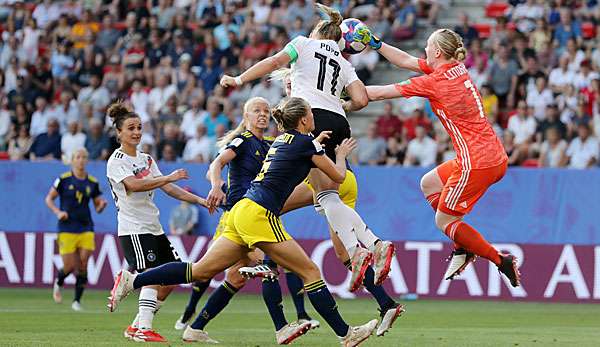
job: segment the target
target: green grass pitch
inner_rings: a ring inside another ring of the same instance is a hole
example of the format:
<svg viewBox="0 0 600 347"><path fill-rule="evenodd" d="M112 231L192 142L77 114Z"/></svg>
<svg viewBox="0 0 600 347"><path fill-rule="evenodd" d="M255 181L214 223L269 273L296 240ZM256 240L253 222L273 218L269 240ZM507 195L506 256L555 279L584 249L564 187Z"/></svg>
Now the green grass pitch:
<svg viewBox="0 0 600 347"><path fill-rule="evenodd" d="M544 304L504 302L419 300L405 303L407 311L395 324L392 330L384 337L371 337L363 346L600 346L600 306L589 304ZM52 302L50 289L0 289L0 346L134 346L135 342L130 342L122 337L122 331L129 323L137 309L137 295L128 298L115 313L108 313L105 307L107 291L86 291L83 300L84 312L73 312L69 306L73 291L69 288L63 292L65 303L58 305ZM211 336L221 342L218 346L275 346L273 328L261 298L257 296L241 294L234 298L225 311L208 325L207 330ZM155 328L166 337L173 346L190 346L180 340L181 333L172 329L187 300L187 293L175 293L168 299L155 319ZM350 324L362 323L376 317L376 305L372 299L338 300L342 314ZM322 327L312 331L294 342L293 346L339 346L334 334L321 319ZM287 319L294 319L293 305L287 297L285 303ZM320 318L306 302L314 318ZM205 296L198 306L205 304Z"/></svg>

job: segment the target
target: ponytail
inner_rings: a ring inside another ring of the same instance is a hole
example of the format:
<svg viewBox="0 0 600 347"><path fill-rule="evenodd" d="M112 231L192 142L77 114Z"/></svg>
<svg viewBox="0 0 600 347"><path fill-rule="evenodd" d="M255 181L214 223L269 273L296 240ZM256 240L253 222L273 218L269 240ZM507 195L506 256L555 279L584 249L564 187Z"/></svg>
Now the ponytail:
<svg viewBox="0 0 600 347"><path fill-rule="evenodd" d="M329 16L329 20L322 20L316 25L311 34L311 36L314 36L319 39L339 41L341 39L342 33L340 28L343 18L339 11L327 6L317 3L316 4L317 9L323 13Z"/></svg>

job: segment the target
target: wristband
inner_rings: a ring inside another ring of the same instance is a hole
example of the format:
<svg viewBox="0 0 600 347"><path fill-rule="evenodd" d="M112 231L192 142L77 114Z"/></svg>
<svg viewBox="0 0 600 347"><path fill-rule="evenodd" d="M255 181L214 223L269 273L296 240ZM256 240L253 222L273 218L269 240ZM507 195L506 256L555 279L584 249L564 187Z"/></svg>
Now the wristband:
<svg viewBox="0 0 600 347"><path fill-rule="evenodd" d="M241 86L243 83L242 78L241 80L241 76L238 76L234 78L234 81L237 86Z"/></svg>

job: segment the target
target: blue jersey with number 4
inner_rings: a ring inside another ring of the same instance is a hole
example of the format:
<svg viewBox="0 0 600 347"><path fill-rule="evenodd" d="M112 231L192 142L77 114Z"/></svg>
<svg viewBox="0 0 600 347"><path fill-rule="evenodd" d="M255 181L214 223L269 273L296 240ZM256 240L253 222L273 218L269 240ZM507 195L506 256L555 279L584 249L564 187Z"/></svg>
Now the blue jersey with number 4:
<svg viewBox="0 0 600 347"><path fill-rule="evenodd" d="M70 171L63 174L55 180L53 186L59 194L60 204L60 209L68 214L68 219L58 222L58 228L59 232L81 233L94 230L93 223L89 206L89 202L99 196L101 193L97 179L89 174L85 179L78 179Z"/></svg>

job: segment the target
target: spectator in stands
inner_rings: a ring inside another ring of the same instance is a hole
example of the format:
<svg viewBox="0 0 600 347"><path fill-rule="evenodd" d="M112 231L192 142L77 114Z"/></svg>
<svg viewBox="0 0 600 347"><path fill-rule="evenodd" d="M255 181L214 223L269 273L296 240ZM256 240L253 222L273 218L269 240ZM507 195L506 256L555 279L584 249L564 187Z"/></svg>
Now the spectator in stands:
<svg viewBox="0 0 600 347"><path fill-rule="evenodd" d="M432 129L432 125L431 120L426 117L425 112L421 109L415 109L411 114L410 118L405 119L403 123L403 127L406 132L407 139L410 140L414 139L416 136L416 128L420 127L424 128L426 133L430 132Z"/></svg>
<svg viewBox="0 0 600 347"><path fill-rule="evenodd" d="M522 33L530 33L535 29L536 25L536 21L543 18L544 14L544 8L542 4L536 3L536 0L526 0L525 3L520 3L513 9L511 17L512 21L516 24L516 28Z"/></svg>
<svg viewBox="0 0 600 347"><path fill-rule="evenodd" d="M534 108L534 116L537 121L541 121L545 115L547 106L553 103L554 98L550 89L546 85L546 81L545 77L541 76L537 78L535 86L533 89L528 91L526 101L527 105Z"/></svg>
<svg viewBox="0 0 600 347"><path fill-rule="evenodd" d="M232 14L229 12L225 12L221 18L221 23L215 27L213 32L217 45L220 50L226 50L230 47L231 43L229 33L232 32L236 35L238 35L240 31L240 26L232 21Z"/></svg>
<svg viewBox="0 0 600 347"><path fill-rule="evenodd" d="M546 108L545 114L545 118L540 121L537 127L536 132L536 141L541 143L542 141L546 140L545 135L549 128L555 128L557 131L560 139L565 139L567 134L567 128L565 124L560 120L559 110L557 105L551 102Z"/></svg>
<svg viewBox="0 0 600 347"><path fill-rule="evenodd" d="M45 29L50 24L55 21L60 17L61 11L61 4L54 1L48 0L44 0L36 6L32 14L32 16L38 24L40 28Z"/></svg>
<svg viewBox="0 0 600 347"><path fill-rule="evenodd" d="M460 35L463 39L464 45L468 48L470 45L472 40L476 39L480 36L478 32L470 23L469 15L465 12L460 12L459 17L460 25L454 27L454 31Z"/></svg>
<svg viewBox="0 0 600 347"><path fill-rule="evenodd" d="M382 115L378 117L375 124L376 128L376 132L377 136L381 137L386 140L392 137L400 136L402 132L402 120L394 113L393 108L393 103L390 101L386 101L384 104L384 110Z"/></svg>
<svg viewBox="0 0 600 347"><path fill-rule="evenodd" d="M479 57L475 57L473 61L474 61L474 66L468 69L469 75L474 83L480 90L484 84L486 84L489 79L489 71L486 67L487 62L487 58L483 59Z"/></svg>
<svg viewBox="0 0 600 347"><path fill-rule="evenodd" d="M229 127L229 121L223 113L223 105L218 103L215 99L211 98L207 101L207 115L204 120L204 124L207 129L207 136L212 137L216 136L216 127L219 125L223 125L227 130Z"/></svg>
<svg viewBox="0 0 600 347"><path fill-rule="evenodd" d="M74 48L78 50L79 49L85 48L88 44L86 37L90 35L93 36L100 30L100 26L95 22L93 20L93 15L90 9L84 11L80 21L76 23L72 27L69 39L74 43Z"/></svg>
<svg viewBox="0 0 600 347"><path fill-rule="evenodd" d="M110 140L108 136L103 131L103 125L101 121L95 118L90 121L90 128L87 136L85 142L85 147L88 151L90 160L107 160L109 156L110 144Z"/></svg>
<svg viewBox="0 0 600 347"><path fill-rule="evenodd" d="M537 125L535 119L530 115L528 111L527 104L523 101L519 101L517 108L517 112L514 116L510 117L508 123L507 130L511 131L514 136L514 143L517 145L527 144L527 143L531 142L532 138L535 133Z"/></svg>
<svg viewBox="0 0 600 347"><path fill-rule="evenodd" d="M379 55L376 51L371 49L368 49L358 54L351 55L349 60L355 69L358 77L363 83L367 84L370 79L375 68L379 60Z"/></svg>
<svg viewBox="0 0 600 347"><path fill-rule="evenodd" d="M160 124L164 124L170 122L179 124L181 121L181 115L178 109L178 102L177 95L175 94L170 96L167 100L165 104L159 111L158 116L158 120Z"/></svg>
<svg viewBox="0 0 600 347"><path fill-rule="evenodd" d="M133 111L139 115L142 122L143 123L150 121L150 117L148 113L149 96L147 91L144 88L142 81L139 79L135 79L132 84L131 88L130 101L133 107Z"/></svg>
<svg viewBox="0 0 600 347"><path fill-rule="evenodd" d="M599 155L599 144L597 138L590 135L590 128L588 122L581 122L577 128L578 137L572 140L566 152L566 155L561 166L568 163L568 168L580 169L591 168L597 164Z"/></svg>
<svg viewBox="0 0 600 347"><path fill-rule="evenodd" d="M199 79L203 82L203 88L205 91L209 91L213 90L216 85L218 84L219 80L223 73L222 68L218 65L214 65L217 63L212 57L207 55L204 59L204 64L202 69L199 75Z"/></svg>
<svg viewBox="0 0 600 347"><path fill-rule="evenodd" d="M371 10L367 19L365 22L377 36L383 41L389 41L391 37L391 26L389 20L382 15L383 9L376 6L371 9Z"/></svg>
<svg viewBox="0 0 600 347"><path fill-rule="evenodd" d="M302 17L299 16L295 18L291 28L289 30L289 35L290 39L293 39L298 36L307 36L307 31L305 28L304 22L302 18Z"/></svg>
<svg viewBox="0 0 600 347"><path fill-rule="evenodd" d="M16 135L11 138L8 142L8 150L9 156L11 160L20 160L27 159L27 155L34 140L30 136L28 127L25 125L21 125L15 128Z"/></svg>
<svg viewBox="0 0 600 347"><path fill-rule="evenodd" d="M96 45L102 50L108 54L111 54L115 47L121 35L120 31L114 28L114 22L112 14L105 14L103 18L102 25L102 29L98 33L96 39Z"/></svg>
<svg viewBox="0 0 600 347"><path fill-rule="evenodd" d="M9 140L9 136L11 129L11 113L8 107L8 99L0 93L0 151L4 151Z"/></svg>
<svg viewBox="0 0 600 347"><path fill-rule="evenodd" d="M79 124L78 120L74 119L67 123L68 130L62 135L61 140L61 149L63 158L71 158L73 153L77 150L85 147L86 139L86 134L82 133L79 128Z"/></svg>
<svg viewBox="0 0 600 347"><path fill-rule="evenodd" d="M388 138L386 143L385 164L387 166L391 166L402 165L405 159L406 152L408 144L406 140L405 136L400 135L397 137L392 137Z"/></svg>
<svg viewBox="0 0 600 347"><path fill-rule="evenodd" d="M508 166L514 166L519 165L521 161L521 153L520 146L516 145L514 141L515 137L514 133L508 129L504 132L503 141L503 146L507 154L508 158Z"/></svg>
<svg viewBox="0 0 600 347"><path fill-rule="evenodd" d="M586 59L581 62L580 67L580 72L575 75L574 78L573 83L576 89L581 90L587 88L591 86L592 81L599 78L599 76L597 72L591 70L590 61Z"/></svg>
<svg viewBox="0 0 600 347"><path fill-rule="evenodd" d="M102 76L97 74L92 74L90 77L90 85L84 88L79 91L78 99L78 103L81 105L87 103L93 105L94 116L100 118L104 117L104 112L106 108L111 101L109 91L105 87L101 85Z"/></svg>
<svg viewBox="0 0 600 347"><path fill-rule="evenodd" d="M564 93L567 85L573 82L574 78L574 73L568 69L569 57L564 55L559 59L559 66L551 70L549 77L549 85L555 96L559 94Z"/></svg>
<svg viewBox="0 0 600 347"><path fill-rule="evenodd" d="M251 98L257 96L263 97L268 100L271 105L275 105L281 100L282 94L282 89L280 85L276 85L267 77L263 77L258 84L257 84L251 89L249 97Z"/></svg>
<svg viewBox="0 0 600 347"><path fill-rule="evenodd" d="M184 201L180 201L182 202L172 210L169 219L169 230L171 235L192 235L194 227L198 222L198 218L199 212L197 207ZM194 193L190 187L184 187L183 189L189 192Z"/></svg>
<svg viewBox="0 0 600 347"><path fill-rule="evenodd" d="M554 34L554 45L561 51L565 50L567 43L568 39L574 39L578 46L582 44L582 38L580 24L577 20L573 20L572 14L572 10L566 7L562 7L560 11L560 23L555 27Z"/></svg>
<svg viewBox="0 0 600 347"><path fill-rule="evenodd" d="M163 147L162 145L162 150L160 158L162 158L160 160L164 162L176 162L180 161L180 160L174 147L171 143L164 143Z"/></svg>
<svg viewBox="0 0 600 347"><path fill-rule="evenodd" d="M370 123L367 130L366 136L358 139L358 147L355 152L354 159L358 164L377 165L381 163L385 160L386 147L386 143L384 139L378 136L377 135L375 123Z"/></svg>
<svg viewBox="0 0 600 347"><path fill-rule="evenodd" d="M554 168L563 166L566 161L565 155L568 145L566 141L560 136L560 130L556 127L547 127L544 133L546 140L542 143L540 152L539 165L541 167L550 167Z"/></svg>
<svg viewBox="0 0 600 347"><path fill-rule="evenodd" d="M31 160L44 160L61 159L61 136L59 130L59 124L57 120L52 118L47 121L47 132L45 132L36 136L30 148L29 156Z"/></svg>
<svg viewBox="0 0 600 347"><path fill-rule="evenodd" d="M408 145L404 162L404 166L413 166L428 167L433 165L436 163L437 151L437 144L431 137L427 136L425 128L418 125L415 130L416 137L409 142Z"/></svg>
<svg viewBox="0 0 600 347"><path fill-rule="evenodd" d="M27 59L26 53L24 49L20 44L19 39L12 33L5 42L0 53L0 69L6 70L12 58L16 58L16 61L26 61Z"/></svg>
<svg viewBox="0 0 600 347"><path fill-rule="evenodd" d="M79 113L80 113L79 106L77 102L73 96L73 92L69 89L63 89L60 93L60 102L55 105L52 109L51 112L53 115L59 122L61 129L67 129L67 124L72 121L79 122L80 118Z"/></svg>
<svg viewBox="0 0 600 347"><path fill-rule="evenodd" d="M417 0L417 4L419 7L419 13L427 12L427 18L429 26L436 26L439 13L442 9L449 8L450 4L450 0Z"/></svg>
<svg viewBox="0 0 600 347"><path fill-rule="evenodd" d="M498 116L499 109L498 98L493 92L489 84L485 84L481 86L480 91L482 99L482 104L485 114L492 119L496 120ZM493 125L496 122L492 122Z"/></svg>
<svg viewBox="0 0 600 347"><path fill-rule="evenodd" d="M199 125L203 124L204 120L207 115L206 111L202 109L202 105L204 102L204 95L199 95L191 99L191 107L183 114L183 118L181 124L181 128L183 132L186 139L191 139L195 137Z"/></svg>
<svg viewBox="0 0 600 347"><path fill-rule="evenodd" d="M509 58L509 53L507 45L499 45L496 56L490 68L489 79L489 83L495 95L498 96L500 107L510 106L514 101L509 98L511 91L512 85L516 86L516 77L519 71L518 65L513 59Z"/></svg>
<svg viewBox="0 0 600 347"><path fill-rule="evenodd" d="M198 124L196 128L196 132L195 136L187 141L183 154L183 160L187 162L191 162L206 163L211 160L212 147L214 143L207 135L207 131L206 127L202 124Z"/></svg>
<svg viewBox="0 0 600 347"><path fill-rule="evenodd" d="M183 152L185 142L180 139L180 135L178 126L174 123L170 122L165 124L163 130L164 133L161 141L159 141L157 146L157 150L159 154L159 160L163 160L162 155L166 153L170 156L166 159L170 161L175 161ZM168 144L171 148L166 151L164 149Z"/></svg>
<svg viewBox="0 0 600 347"><path fill-rule="evenodd" d="M176 94L177 90L175 85L170 84L169 80L170 76L166 74L161 74L158 78L156 85L149 93L148 110L149 113L152 118L157 117L159 112L165 105L168 99L172 96Z"/></svg>
<svg viewBox="0 0 600 347"><path fill-rule="evenodd" d="M515 101L522 100L526 100L528 95L533 92L536 88L537 81L540 77L545 78L546 76L537 63L535 56L531 55L526 58L526 66L523 72L519 74L516 83L515 94L514 98Z"/></svg>
<svg viewBox="0 0 600 347"><path fill-rule="evenodd" d="M35 65L32 70L30 78L31 86L34 90L36 95L46 97L47 100L52 100L53 96L52 94L53 84L53 76L49 65L48 58L40 56L36 61Z"/></svg>
<svg viewBox="0 0 600 347"><path fill-rule="evenodd" d="M48 127L48 123L49 119L53 116L52 110L48 107L48 103L45 97L41 96L36 98L35 103L36 109L31 118L30 133L33 138L47 131Z"/></svg>
<svg viewBox="0 0 600 347"><path fill-rule="evenodd" d="M552 44L552 30L549 26L545 19L543 17L536 20L536 25L535 29L529 36L529 45L538 55L545 50L547 46Z"/></svg>
<svg viewBox="0 0 600 347"><path fill-rule="evenodd" d="M566 124L570 123L575 116L577 108L578 102L578 97L577 93L573 84L570 83L566 85L564 93L560 94L557 98L557 102L561 116L560 117L561 121Z"/></svg>
<svg viewBox="0 0 600 347"><path fill-rule="evenodd" d="M397 41L407 40L412 38L416 35L417 27L417 23L416 10L409 0L399 0L397 4L398 11L397 12L391 28L392 32L393 39Z"/></svg>

